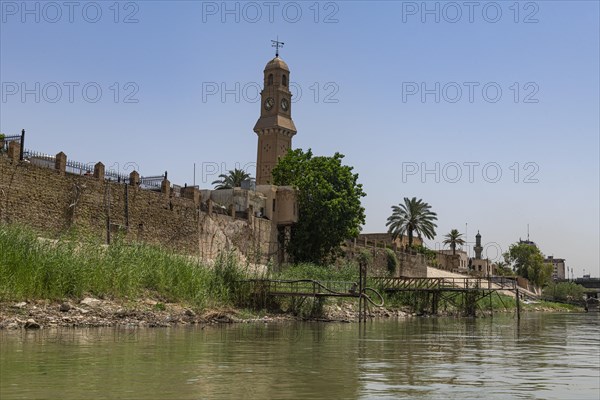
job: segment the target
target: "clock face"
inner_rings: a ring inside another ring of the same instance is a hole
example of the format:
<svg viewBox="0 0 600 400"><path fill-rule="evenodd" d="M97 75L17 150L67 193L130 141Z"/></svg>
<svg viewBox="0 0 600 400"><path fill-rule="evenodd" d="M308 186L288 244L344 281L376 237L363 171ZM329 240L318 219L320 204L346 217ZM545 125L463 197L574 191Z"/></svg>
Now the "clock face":
<svg viewBox="0 0 600 400"><path fill-rule="evenodd" d="M289 108L289 101L285 98L281 100L281 108L285 111L287 111Z"/></svg>
<svg viewBox="0 0 600 400"><path fill-rule="evenodd" d="M264 108L268 111L272 109L275 103L274 99L272 97L269 97L265 100L264 104Z"/></svg>

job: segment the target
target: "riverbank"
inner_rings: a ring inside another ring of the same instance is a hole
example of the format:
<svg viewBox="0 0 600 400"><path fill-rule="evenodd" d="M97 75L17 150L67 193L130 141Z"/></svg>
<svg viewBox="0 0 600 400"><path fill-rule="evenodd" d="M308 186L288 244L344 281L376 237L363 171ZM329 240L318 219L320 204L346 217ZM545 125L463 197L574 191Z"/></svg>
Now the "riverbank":
<svg viewBox="0 0 600 400"><path fill-rule="evenodd" d="M297 320L305 320L339 322L352 322L357 321L356 305L349 303L326 305L320 315L312 317L299 316L291 313L273 313L228 307L215 308L199 311L178 303L164 303L151 299L125 300L105 300L92 297L87 297L79 301L66 301L60 302L45 300L25 302L0 302L0 329L43 329L57 327L73 327L77 328L94 327L163 327L182 325L203 325L260 322L264 323ZM412 314L399 310L390 310L382 308L371 311L371 317L390 317L403 318L410 317Z"/></svg>
<svg viewBox="0 0 600 400"><path fill-rule="evenodd" d="M228 306L206 309L200 311L180 303L165 303L149 298L130 300L112 300L86 297L81 300L58 301L42 300L0 303L0 330L35 329L44 329L60 327L82 328L97 327L163 327L193 325L205 325L240 323L274 323L288 321L354 322L358 321L357 303L350 301L342 301L325 304L319 314L314 316L298 315L291 312L270 312L236 308ZM523 312L583 312L583 309L570 305L543 301L523 305ZM417 315L401 308L371 308L369 318L407 318L423 316L432 317L431 315ZM514 313L514 308L493 310L502 313ZM441 313L439 317L456 316L451 313ZM482 312L482 316L488 316L489 312Z"/></svg>
<svg viewBox="0 0 600 400"><path fill-rule="evenodd" d="M157 247L119 242L118 237L111 246L104 246L91 238L75 234L54 240L42 239L28 228L0 224L0 329L33 329L56 326L69 327L134 326L160 327L176 325L291 320L308 320L353 322L357 320L357 302L353 300L330 299L325 301L310 299L305 300L280 298L269 302L268 311L250 311L253 305L252 294L241 291L237 282L250 278L297 279L313 279L323 281L358 281L358 267L350 262L341 266L293 265L277 272L266 266L258 277L255 268L239 264L232 253L221 255L211 266ZM410 296L404 298L385 295L386 308L372 308L371 312L374 317L405 317L423 313L414 313L415 303ZM541 302L522 306L524 311L575 311L572 306ZM494 297L492 307L495 311L514 312L514 299ZM450 304L442 303L440 309L444 315L455 315L461 312ZM488 305L481 303L480 308L484 314Z"/></svg>

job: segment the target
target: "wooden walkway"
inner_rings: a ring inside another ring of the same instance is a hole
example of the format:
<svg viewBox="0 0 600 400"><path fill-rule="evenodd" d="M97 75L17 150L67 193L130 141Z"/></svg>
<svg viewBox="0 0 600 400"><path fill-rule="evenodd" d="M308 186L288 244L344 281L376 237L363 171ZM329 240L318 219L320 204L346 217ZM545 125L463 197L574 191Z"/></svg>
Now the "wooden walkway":
<svg viewBox="0 0 600 400"><path fill-rule="evenodd" d="M401 277L370 277L371 282L375 282L375 286L382 291L390 294L399 293L410 293L413 297L413 312L429 312L433 314L437 314L439 304L442 299L459 309L463 310L466 315L475 316L477 308L481 308L479 301L488 297L490 313L492 309L492 294L504 291L509 291L514 293L516 301L518 319L520 316L520 302L519 287L514 279L499 277L491 279L476 277L466 277L462 278L448 277L425 278ZM500 297L500 302L504 303Z"/></svg>
<svg viewBox="0 0 600 400"><path fill-rule="evenodd" d="M497 277L491 280L485 278L469 277L460 278L448 277L424 278L400 277L371 277L359 283L347 281L319 281L310 279L288 280L264 279L251 279L238 282L241 289L250 294L258 304L265 304L268 297L333 298L359 298L366 316L366 302L378 306L383 306L384 301L378 290L389 294L400 293L412 293L413 308L415 312L437 313L440 300L444 300L462 311L467 315L474 316L477 308L481 309L480 300L489 297L489 306L492 311L492 297L494 293L509 291L515 294L518 315L520 319L520 302L519 287L514 279ZM381 302L375 302L369 294L379 298ZM368 287L366 281L375 289ZM501 303L505 302L499 296Z"/></svg>
<svg viewBox="0 0 600 400"><path fill-rule="evenodd" d="M445 277L433 278L392 277L371 277L370 280L375 281L378 287L387 292L426 291L456 291L460 292L469 291L491 291L504 290L515 291L517 287L515 279L502 278L491 280L484 278L473 278L469 277L461 278L449 278Z"/></svg>

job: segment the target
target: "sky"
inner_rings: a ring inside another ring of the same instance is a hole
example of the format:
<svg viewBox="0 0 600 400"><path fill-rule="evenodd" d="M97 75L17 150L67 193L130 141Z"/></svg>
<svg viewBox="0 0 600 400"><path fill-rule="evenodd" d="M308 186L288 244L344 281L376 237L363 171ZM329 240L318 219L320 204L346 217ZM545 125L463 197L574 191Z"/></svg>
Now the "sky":
<svg viewBox="0 0 600 400"><path fill-rule="evenodd" d="M280 53L291 69L292 115L298 131L292 147L312 150L317 155L345 154L345 163L354 167L367 195L363 200L367 217L363 232L383 232L392 206L412 197L423 198L438 215L437 237L426 244L439 249L444 235L456 227L471 245L478 230L482 236L484 255L494 260L513 243L529 236L545 254L564 259L577 277L587 272L599 277L599 138L600 134L599 97L600 14L598 1L499 1L495 2L399 1L227 1L0 1L0 132L10 136L26 129L26 148L50 154L64 151L70 159L92 164L98 161L117 171L127 173L136 168L143 177L168 172L172 184L195 184L208 189L219 174L237 167L255 174L257 137L252 129L260 113L259 93L265 64L274 57L273 38L285 43Z"/></svg>

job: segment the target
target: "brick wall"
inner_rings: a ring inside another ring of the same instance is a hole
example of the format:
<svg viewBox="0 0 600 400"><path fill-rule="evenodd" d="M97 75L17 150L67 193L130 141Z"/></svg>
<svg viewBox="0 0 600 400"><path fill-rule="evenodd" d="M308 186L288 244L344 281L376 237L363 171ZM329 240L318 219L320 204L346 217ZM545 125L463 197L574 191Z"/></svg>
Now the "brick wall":
<svg viewBox="0 0 600 400"><path fill-rule="evenodd" d="M241 257L252 262L259 261L263 262L270 258L276 261L277 249L277 231L270 221L253 217L248 220L235 219L229 216L200 211L199 206L193 199L176 197L115 182L108 182L88 176L62 174L56 170L33 165L26 162L13 161L5 155L0 155L0 223L15 223L27 225L46 235L57 236L73 228L100 238L107 237L107 214L110 218L112 234L121 233L126 241L139 241L161 245L204 259L214 259L220 250L237 249Z"/></svg>

